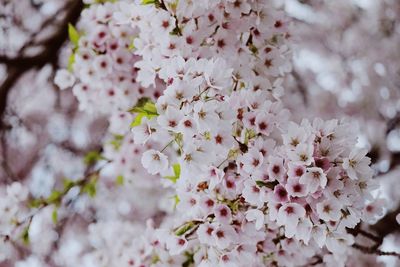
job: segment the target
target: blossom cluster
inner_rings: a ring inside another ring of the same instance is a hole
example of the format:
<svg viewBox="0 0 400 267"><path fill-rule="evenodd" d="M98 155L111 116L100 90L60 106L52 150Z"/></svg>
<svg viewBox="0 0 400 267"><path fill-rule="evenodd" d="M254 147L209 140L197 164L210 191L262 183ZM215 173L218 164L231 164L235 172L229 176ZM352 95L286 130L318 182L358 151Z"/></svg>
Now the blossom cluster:
<svg viewBox="0 0 400 267"><path fill-rule="evenodd" d="M321 259L326 265L344 266L351 253L349 249L354 242L354 237L347 230L355 227L361 220L372 223L381 212L380 202L371 195L375 187L366 150L356 148L357 139L349 122L335 120L325 121L318 119L296 123L290 120L290 114L281 100L285 75L291 71L289 22L277 4L264 1L144 1L140 4L130 1L93 5L84 11L78 29L82 33L74 50L72 67L73 75L64 70L56 78L61 87L73 86L76 77L80 82L73 87L82 109L110 114L110 132L114 134L114 140L104 147L103 156L108 162L101 173L106 185L118 181L128 182L135 191L139 188L153 189L160 186L158 179L144 173L140 162L149 174L164 177L162 182L172 196L169 201L160 198L174 211L164 218L160 226L149 221L145 233L124 244L124 249L116 253L109 244L98 246L98 251L88 256L93 264L100 266L119 261L122 266L179 266L193 264L197 266L262 266L266 264L282 266L301 266L309 264L312 258ZM108 228L109 224L92 224L92 229ZM131 120L133 138L125 133ZM139 211L138 216L142 219L151 215ZM126 111L134 104L130 112L137 114L134 118ZM128 208L122 204L121 213Z"/></svg>
<svg viewBox="0 0 400 267"><path fill-rule="evenodd" d="M285 59L288 53L286 19L271 6L259 2L225 1L211 3L182 1L177 4L162 2L150 7L121 4L121 12L114 15L117 21L129 23L140 32L134 41L136 54L143 58L135 64L139 69L138 79L144 86L153 85L156 76L166 82L166 88L155 104L157 116L141 118L141 124L133 129L134 141L142 144L152 141L162 143L163 150L149 149L142 155L142 165L152 174L160 174L171 180L170 186L176 190L176 216L152 234L147 245L153 248L138 257L142 262L148 260L161 265L182 263L190 259L200 266L243 266L251 263L255 266L273 262L285 266L305 265L311 256L325 254L324 262L345 265L348 248L355 240L345 229L355 227L361 218L374 218L372 171L365 151L355 148L356 140L347 123L334 120L324 122L318 118L311 123L305 120L300 125L289 121L289 115L281 103L280 76L290 70Z"/></svg>
<svg viewBox="0 0 400 267"><path fill-rule="evenodd" d="M73 86L72 91L79 101L80 109L93 113L109 115L122 110L126 110L141 97L145 96L155 98L159 96L160 92L157 92L155 88L143 88L140 84L136 82L138 69L133 65L137 60L137 56L131 54L133 38L138 33L130 27L122 25L117 25L112 19L113 13L116 11L117 5L111 2L107 2L101 5L91 5L87 8L83 10L77 29L70 25L70 37L73 45L68 64L69 70L63 69L58 71L55 81L58 86L63 89ZM158 90L163 90L160 84Z"/></svg>
<svg viewBox="0 0 400 267"><path fill-rule="evenodd" d="M113 15L118 24L129 25L138 31L138 35L134 38L133 43L135 48L133 53L141 57L134 65L139 69L137 80L144 86L155 85L156 75L168 84L174 82L167 79L176 72L182 71L182 59L201 59L224 58L233 69L233 74L239 87L246 85L248 87L259 88L261 84L268 90L278 97L282 94L280 83L275 78L290 70L289 57L290 53L289 48L285 40L291 36L287 34L288 22L282 12L269 8L272 4L267 4L262 1L255 1L251 3L247 1L198 1L194 2L186 1L179 2L169 1L156 2L157 8L152 5L138 5L133 3L121 2L119 11ZM232 57L233 53L238 57Z"/></svg>
<svg viewBox="0 0 400 267"><path fill-rule="evenodd" d="M16 230L11 226L17 225L27 217L28 217L28 211L23 204L27 200L28 196L28 190L19 183L16 182L9 185L3 190L0 192L2 200L0 205L0 209L2 216L0 222L0 232L2 236L14 234L10 231ZM0 259L3 260L7 255L0 254ZM11 225L10 222L14 222Z"/></svg>

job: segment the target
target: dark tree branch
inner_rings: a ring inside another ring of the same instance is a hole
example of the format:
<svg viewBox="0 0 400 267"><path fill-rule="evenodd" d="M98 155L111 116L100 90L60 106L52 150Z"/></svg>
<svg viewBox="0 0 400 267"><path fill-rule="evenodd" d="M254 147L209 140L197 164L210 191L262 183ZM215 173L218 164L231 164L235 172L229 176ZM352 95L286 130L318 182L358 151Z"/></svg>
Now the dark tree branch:
<svg viewBox="0 0 400 267"><path fill-rule="evenodd" d="M293 70L292 73L292 75L294 79L296 82L297 88L302 96L303 102L306 106L307 105L308 99L308 92L305 84L300 74L295 70Z"/></svg>
<svg viewBox="0 0 400 267"><path fill-rule="evenodd" d="M382 238L390 234L395 232L400 231L400 226L397 222L396 220L396 216L400 213L400 205L399 205L396 210L392 211L387 214L380 220L375 224L370 227L373 231L377 233Z"/></svg>
<svg viewBox="0 0 400 267"><path fill-rule="evenodd" d="M400 113L397 113L394 117L389 120L388 119L387 125L386 134L388 134L397 127L400 122Z"/></svg>
<svg viewBox="0 0 400 267"><path fill-rule="evenodd" d="M8 94L10 90L15 83L19 78L21 75L25 70L16 68L8 68L7 71L8 72L7 77L3 83L0 87L0 120L1 118L3 113L4 113L7 103ZM0 124L0 128L4 127L3 126L1 121Z"/></svg>
<svg viewBox="0 0 400 267"><path fill-rule="evenodd" d="M355 236L361 235L369 239L375 243L371 246L364 246L356 243L352 246L364 253L370 254L374 254L382 256L395 256L400 258L400 253L396 252L386 252L379 249L383 242L385 237L390 234L400 230L400 228L396 220L396 216L400 211L400 205L396 210L389 213L380 220L374 225L369 227L377 234L373 234L361 229L361 223L357 225L354 229L348 229L348 232Z"/></svg>
<svg viewBox="0 0 400 267"><path fill-rule="evenodd" d="M369 254L373 254L381 256L394 256L400 258L400 253L394 252L390 252L382 251L374 247L370 247L364 246L357 244L353 244L353 246L352 247L359 250L364 253Z"/></svg>
<svg viewBox="0 0 400 267"><path fill-rule="evenodd" d="M323 263L323 261L322 257L318 256L317 256L315 261L310 263L310 266L313 266Z"/></svg>
<svg viewBox="0 0 400 267"><path fill-rule="evenodd" d="M6 183L9 183L13 181L16 181L17 179L12 170L8 164L8 157L7 148L6 137L3 133L0 137L1 143L1 165L6 175L5 179L4 177ZM3 178L0 178L0 182L2 182Z"/></svg>
<svg viewBox="0 0 400 267"><path fill-rule="evenodd" d="M6 64L8 75L6 79L0 87L0 118L2 118L7 105L7 98L10 90L21 76L27 71L34 68L40 68L49 63L56 61L58 56L58 52L68 37L68 23L76 24L84 4L79 0L75 0L70 2L66 6L67 10L64 18L57 28L54 34L43 42L43 49L41 53L33 56L21 56L13 58L9 58L6 56L0 56L0 63ZM44 24L50 23L48 22Z"/></svg>

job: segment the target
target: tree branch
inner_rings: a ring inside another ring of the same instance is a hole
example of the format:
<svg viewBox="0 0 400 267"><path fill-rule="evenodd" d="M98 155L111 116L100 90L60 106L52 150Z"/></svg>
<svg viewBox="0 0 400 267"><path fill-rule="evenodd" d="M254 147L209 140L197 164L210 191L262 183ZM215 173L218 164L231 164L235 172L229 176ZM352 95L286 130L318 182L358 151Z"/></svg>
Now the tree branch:
<svg viewBox="0 0 400 267"><path fill-rule="evenodd" d="M395 232L400 231L400 227L396 220L396 216L400 213L400 205L399 205L396 210L392 211L387 214L375 224L370 227L374 232L375 232L382 238L390 234Z"/></svg>
<svg viewBox="0 0 400 267"><path fill-rule="evenodd" d="M394 252L388 252L377 249L374 247L370 247L364 246L357 244L353 244L353 246L352 247L359 250L364 253L369 254L373 254L381 256L394 256L400 258L400 253Z"/></svg>
<svg viewBox="0 0 400 267"><path fill-rule="evenodd" d="M0 87L0 119L2 118L2 114L4 113L7 103L8 94L10 90L15 83L19 78L25 70L22 67L21 69L15 68L8 68L7 71L8 72L7 77L3 83ZM0 125L0 129L4 127L1 120Z"/></svg>
<svg viewBox="0 0 400 267"><path fill-rule="evenodd" d="M43 49L41 53L36 55L27 57L23 56L13 58L9 58L6 56L0 56L0 63L6 64L8 75L6 79L0 87L0 118L2 118L7 105L7 100L9 92L14 85L24 72L34 68L40 68L50 62L57 60L59 50L67 39L68 37L68 23L75 24L79 17L83 6L82 0L74 0L66 5L68 9L62 22L58 27L54 34L43 42ZM1 123L0 128L4 127Z"/></svg>
<svg viewBox="0 0 400 267"><path fill-rule="evenodd" d="M294 79L296 82L297 88L300 93L302 97L303 102L306 106L308 102L308 92L305 84L300 74L295 70L293 70L292 73L292 75Z"/></svg>

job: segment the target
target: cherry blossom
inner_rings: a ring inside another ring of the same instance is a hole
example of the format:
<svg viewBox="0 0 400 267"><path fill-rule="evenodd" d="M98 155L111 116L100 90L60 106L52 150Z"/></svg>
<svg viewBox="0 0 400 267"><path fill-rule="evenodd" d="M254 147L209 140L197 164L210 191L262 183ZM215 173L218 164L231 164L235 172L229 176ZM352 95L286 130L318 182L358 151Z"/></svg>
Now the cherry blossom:
<svg viewBox="0 0 400 267"><path fill-rule="evenodd" d="M141 163L142 162L143 166L147 169L149 173L154 174L156 174L163 171L167 169L168 165L168 160L167 156L160 152L155 150L149 150L144 153L143 154Z"/></svg>
<svg viewBox="0 0 400 267"><path fill-rule="evenodd" d="M398 256L397 252L386 251L387 236L396 230L382 230L382 222L400 221L391 199L396 199L396 155L385 150L386 136L396 130L398 104L395 99L396 74L397 13L387 8L391 1L378 4L318 1L206 0L196 1L152 0L86 1L78 3L76 13L55 14L64 24L61 36L68 32L70 42L63 47L60 54L54 54L52 46L44 46L43 53L51 53L51 64L42 67L40 52L36 63L22 45L22 59L5 57L5 67L9 75L3 75L0 65L0 82L10 83L19 60L33 64L29 69L44 68L20 79L27 84L37 80L36 86L48 89L35 105L26 107L23 100L33 95L21 93L4 97L16 102L4 112L4 133L1 137L2 171L5 178L0 187L0 264L20 266L303 266L342 266L379 265L380 255ZM33 160L27 162L14 151L25 149L29 151L47 137L51 141L46 147L33 153ZM377 116L389 119L386 134L381 124L371 124ZM51 8L36 0L39 11L51 14ZM362 113L370 105L375 112L372 119ZM368 87L382 96L367 98ZM28 171L14 171L14 165L27 165ZM45 120L43 130L36 126L35 120ZM387 107L378 108L381 98L386 98ZM16 5L4 3L5 13ZM5 24L25 22L18 17ZM362 40L368 41L359 45L366 51L353 48ZM8 166L10 156L19 160ZM390 37L384 38L379 31L380 27ZM10 34L1 28L0 37ZM353 4L361 10L353 13ZM381 143L370 143L372 137ZM371 50L365 45L373 43Z"/></svg>

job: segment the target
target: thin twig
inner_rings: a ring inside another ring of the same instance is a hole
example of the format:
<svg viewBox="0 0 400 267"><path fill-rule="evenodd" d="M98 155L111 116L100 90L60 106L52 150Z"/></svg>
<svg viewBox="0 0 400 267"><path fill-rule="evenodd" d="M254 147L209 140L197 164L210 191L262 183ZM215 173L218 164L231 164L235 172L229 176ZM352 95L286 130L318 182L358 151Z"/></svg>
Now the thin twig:
<svg viewBox="0 0 400 267"><path fill-rule="evenodd" d="M377 249L373 247L362 246L362 245L357 244L353 244L353 246L352 247L359 250L364 253L369 254L373 254L381 256L394 256L400 258L400 253L391 251L392 252L388 252Z"/></svg>

